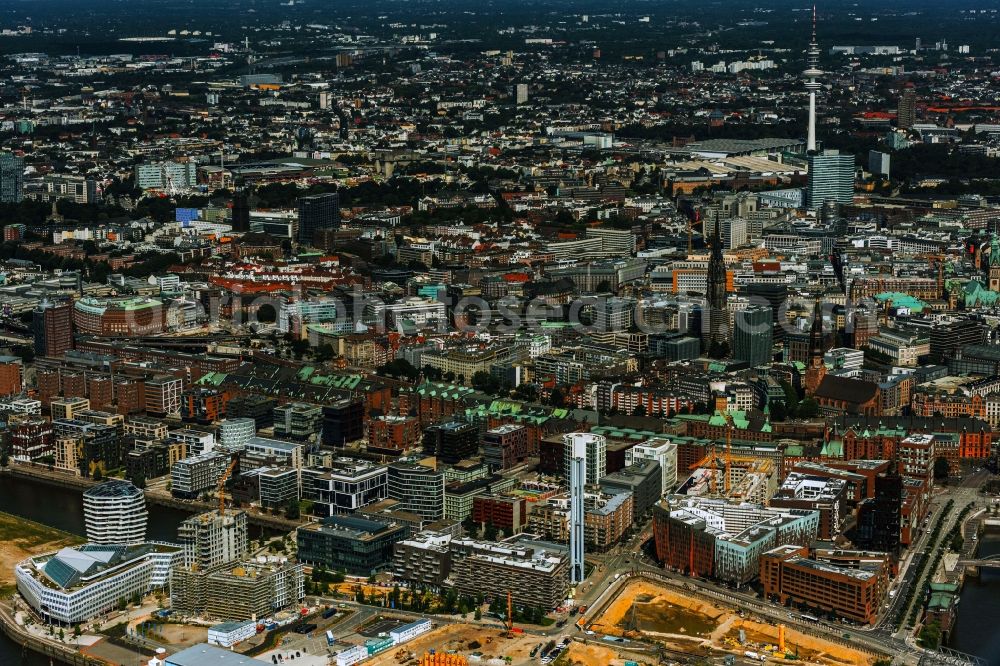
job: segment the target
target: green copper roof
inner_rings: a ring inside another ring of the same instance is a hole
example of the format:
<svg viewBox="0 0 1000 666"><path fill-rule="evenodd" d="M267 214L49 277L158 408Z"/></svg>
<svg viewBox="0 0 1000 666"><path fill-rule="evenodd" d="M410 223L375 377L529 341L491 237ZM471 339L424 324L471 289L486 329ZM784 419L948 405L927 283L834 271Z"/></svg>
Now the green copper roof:
<svg viewBox="0 0 1000 666"><path fill-rule="evenodd" d="M989 290L983 284L976 280L968 280L963 283L958 280L952 280L947 282L948 291L953 293L959 288L965 307L991 306L995 304L1000 297L1000 293Z"/></svg>
<svg viewBox="0 0 1000 666"><path fill-rule="evenodd" d="M915 313L921 312L928 307L927 303L908 294L900 292L883 292L873 297L880 302L888 302L895 306L908 308Z"/></svg>
<svg viewBox="0 0 1000 666"><path fill-rule="evenodd" d="M204 375L195 383L203 386L210 385L217 386L222 384L225 380L227 376L227 373L219 372L209 372Z"/></svg>
<svg viewBox="0 0 1000 666"><path fill-rule="evenodd" d="M843 442L839 440L832 440L825 443L821 450L821 456L835 458L844 458L844 449Z"/></svg>

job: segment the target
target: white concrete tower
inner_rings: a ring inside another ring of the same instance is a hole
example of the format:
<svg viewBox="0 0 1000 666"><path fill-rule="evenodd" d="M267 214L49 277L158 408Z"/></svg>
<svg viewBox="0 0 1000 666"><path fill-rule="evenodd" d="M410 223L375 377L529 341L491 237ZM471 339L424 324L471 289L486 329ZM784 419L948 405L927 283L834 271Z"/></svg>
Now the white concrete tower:
<svg viewBox="0 0 1000 666"><path fill-rule="evenodd" d="M584 499L587 470L587 441L588 433L573 433L567 436L570 449L569 465L570 495L569 537L570 545L570 581L573 586L582 582L585 576L584 567Z"/></svg>
<svg viewBox="0 0 1000 666"><path fill-rule="evenodd" d="M130 481L112 480L89 488L83 495L83 504L86 534L88 542L98 544L128 545L145 542L148 514L143 491L137 488Z"/></svg>
<svg viewBox="0 0 1000 666"><path fill-rule="evenodd" d="M816 36L816 7L814 3L812 15L812 37L807 52L807 69L802 73L805 80L805 88L809 93L809 112L808 123L807 152L816 152L816 93L822 87L817 78L824 73L818 68L820 51Z"/></svg>

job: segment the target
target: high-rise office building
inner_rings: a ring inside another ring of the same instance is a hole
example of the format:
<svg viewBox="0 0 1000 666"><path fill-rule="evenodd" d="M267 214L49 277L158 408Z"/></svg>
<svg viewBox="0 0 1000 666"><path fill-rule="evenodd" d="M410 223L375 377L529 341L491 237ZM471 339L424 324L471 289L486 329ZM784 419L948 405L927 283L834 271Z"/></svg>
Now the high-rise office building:
<svg viewBox="0 0 1000 666"><path fill-rule="evenodd" d="M767 301L772 313L772 342L783 342L785 329L778 317L784 315L783 306L787 299L788 287L784 284L762 283L752 283L746 286L746 293L757 302Z"/></svg>
<svg viewBox="0 0 1000 666"><path fill-rule="evenodd" d="M714 346L728 343L730 339L729 322L729 314L727 308L727 275L722 252L722 242L719 225L716 225L712 241L712 248L707 270L707 295L706 304L707 312L702 313L702 332L703 346L706 353Z"/></svg>
<svg viewBox="0 0 1000 666"><path fill-rule="evenodd" d="M842 154L837 150L830 149L808 156L808 182L806 206L809 210L819 210L825 202L831 200L843 204L853 203L855 172L855 157L850 154Z"/></svg>
<svg viewBox="0 0 1000 666"><path fill-rule="evenodd" d="M584 534L585 518L584 501L587 473L588 451L593 440L587 437L587 433L570 433L565 442L569 459L570 501L569 532L570 550L570 583L576 585L583 581L585 576L584 561Z"/></svg>
<svg viewBox="0 0 1000 666"><path fill-rule="evenodd" d="M162 189L171 191L188 189L197 185L197 163L193 161L180 162L166 161L164 162L149 162L136 165L134 172L135 183L137 187L144 190L151 189Z"/></svg>
<svg viewBox="0 0 1000 666"><path fill-rule="evenodd" d="M459 422L447 422L440 424L433 425L424 430L422 443L425 455L436 456L440 462L447 464L454 464L462 460L476 455L479 447L479 430L474 424Z"/></svg>
<svg viewBox="0 0 1000 666"><path fill-rule="evenodd" d="M516 102L518 105L523 104L527 102L529 97L528 88L527 84L521 83L516 85Z"/></svg>
<svg viewBox="0 0 1000 666"><path fill-rule="evenodd" d="M231 223L233 232L249 232L250 228L250 207L247 193L242 182L237 182L233 200Z"/></svg>
<svg viewBox="0 0 1000 666"><path fill-rule="evenodd" d="M298 201L298 239L301 244L311 245L314 241L314 236L317 230L334 228L340 219L339 193L327 193L302 197Z"/></svg>
<svg viewBox="0 0 1000 666"><path fill-rule="evenodd" d="M764 364L771 360L773 343L772 336L773 328L771 307L762 305L751 306L744 310L735 312L733 336L733 358L740 361L744 361L753 366Z"/></svg>
<svg viewBox="0 0 1000 666"><path fill-rule="evenodd" d="M916 123L916 93L915 89L911 87L907 87L902 92L898 101L897 114L897 127L901 129L909 129Z"/></svg>
<svg viewBox="0 0 1000 666"><path fill-rule="evenodd" d="M112 480L90 488L83 495L83 505L87 540L91 543L125 545L141 543L145 541L148 514L143 491L135 487L130 481Z"/></svg>
<svg viewBox="0 0 1000 666"><path fill-rule="evenodd" d="M33 311L32 326L36 356L59 357L73 348L72 326L72 306L68 303L54 303L44 299Z"/></svg>
<svg viewBox="0 0 1000 666"><path fill-rule="evenodd" d="M322 415L321 442L326 446L343 447L346 443L363 439L365 434L364 417L364 403L360 400L345 399L323 406Z"/></svg>
<svg viewBox="0 0 1000 666"><path fill-rule="evenodd" d="M870 150L868 158L869 162L868 171L874 175L882 175L888 177L890 173L891 156L890 153L872 150Z"/></svg>
<svg viewBox="0 0 1000 666"><path fill-rule="evenodd" d="M398 462L388 465L388 497L400 502L400 509L418 514L428 521L434 521L443 518L444 514L445 479L442 471L412 462Z"/></svg>
<svg viewBox="0 0 1000 666"><path fill-rule="evenodd" d="M0 203L17 203L22 201L23 195L24 160L20 157L6 152L0 154Z"/></svg>
<svg viewBox="0 0 1000 666"><path fill-rule="evenodd" d="M894 554L899 553L902 520L901 515L903 499L903 480L896 470L891 468L888 472L875 476L874 491L874 498L864 500L858 507L857 532L855 543L858 548Z"/></svg>

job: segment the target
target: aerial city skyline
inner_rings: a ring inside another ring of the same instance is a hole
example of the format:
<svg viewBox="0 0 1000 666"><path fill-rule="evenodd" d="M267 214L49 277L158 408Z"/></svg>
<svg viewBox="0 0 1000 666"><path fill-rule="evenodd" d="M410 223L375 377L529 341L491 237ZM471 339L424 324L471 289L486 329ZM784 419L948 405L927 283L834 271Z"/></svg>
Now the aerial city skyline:
<svg viewBox="0 0 1000 666"><path fill-rule="evenodd" d="M1000 663L1000 638L986 628L1000 618L1000 485L995 431L1000 425L1000 198L999 10L979 3L603 3L352 3L145 0L133 3L41 2L0 7L0 626L0 664L85 666L634 665L984 666Z"/></svg>

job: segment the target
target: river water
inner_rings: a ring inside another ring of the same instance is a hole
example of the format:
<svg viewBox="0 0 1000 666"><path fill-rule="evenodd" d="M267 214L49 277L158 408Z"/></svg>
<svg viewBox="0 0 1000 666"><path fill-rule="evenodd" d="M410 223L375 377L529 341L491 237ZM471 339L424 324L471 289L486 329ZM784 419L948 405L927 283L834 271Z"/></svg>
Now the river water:
<svg viewBox="0 0 1000 666"><path fill-rule="evenodd" d="M951 646L955 649L982 657L989 665L1000 664L1000 633L994 630L1000 622L1000 569L983 568L978 579L970 578L966 580L958 609L957 621L952 633ZM1000 554L1000 534L988 534L983 537L980 546L979 555L984 556Z"/></svg>
<svg viewBox="0 0 1000 666"><path fill-rule="evenodd" d="M19 516L75 534L84 535L85 531L81 493L75 490L47 485L34 481L5 475L0 478L0 511ZM149 515L147 536L150 540L163 541L175 541L177 526L191 513L153 504L147 504ZM0 666L46 666L50 663L48 658L31 652L24 654L22 648L0 632ZM250 539L259 538L263 532L261 528L250 526Z"/></svg>

